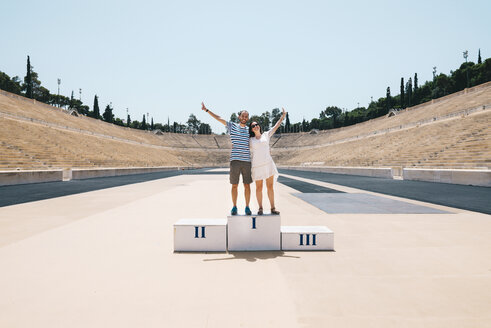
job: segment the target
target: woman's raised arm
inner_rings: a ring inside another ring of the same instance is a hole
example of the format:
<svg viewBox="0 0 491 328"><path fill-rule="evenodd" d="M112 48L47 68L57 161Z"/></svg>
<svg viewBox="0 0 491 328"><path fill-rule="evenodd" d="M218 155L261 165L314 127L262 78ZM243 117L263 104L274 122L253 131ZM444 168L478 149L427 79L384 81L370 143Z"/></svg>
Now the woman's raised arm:
<svg viewBox="0 0 491 328"><path fill-rule="evenodd" d="M270 136L273 135L280 126L282 122L286 116L287 113L283 107L282 108L282 115L278 121L276 122L275 126L271 129Z"/></svg>

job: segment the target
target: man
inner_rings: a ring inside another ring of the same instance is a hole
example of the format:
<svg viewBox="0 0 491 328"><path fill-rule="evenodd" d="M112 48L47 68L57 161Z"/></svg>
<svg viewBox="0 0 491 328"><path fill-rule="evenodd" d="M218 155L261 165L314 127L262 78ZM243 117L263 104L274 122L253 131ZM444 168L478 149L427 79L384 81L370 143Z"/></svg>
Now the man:
<svg viewBox="0 0 491 328"><path fill-rule="evenodd" d="M249 113L243 109L239 115L239 124L232 122L226 121L206 108L202 101L202 109L208 113L218 121L226 126L232 143L232 148L230 160L230 182L232 185L231 193L232 195L233 207L231 211L231 215L237 215L237 202L239 178L242 173L242 180L244 185L245 201L246 205L245 210L245 215L252 215L251 211L249 207L250 199L250 184L252 183L251 170L251 161L249 145L249 128L247 125L249 118Z"/></svg>

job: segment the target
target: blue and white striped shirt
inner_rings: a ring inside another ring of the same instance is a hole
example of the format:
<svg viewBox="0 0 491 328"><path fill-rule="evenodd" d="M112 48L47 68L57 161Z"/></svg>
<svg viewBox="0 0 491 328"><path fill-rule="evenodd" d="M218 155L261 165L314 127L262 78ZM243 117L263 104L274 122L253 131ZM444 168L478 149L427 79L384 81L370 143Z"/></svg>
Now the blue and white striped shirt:
<svg viewBox="0 0 491 328"><path fill-rule="evenodd" d="M227 128L232 144L232 149L231 154L230 161L237 160L242 161L251 162L250 154L249 137L249 126L242 127L238 124L233 122L227 122Z"/></svg>

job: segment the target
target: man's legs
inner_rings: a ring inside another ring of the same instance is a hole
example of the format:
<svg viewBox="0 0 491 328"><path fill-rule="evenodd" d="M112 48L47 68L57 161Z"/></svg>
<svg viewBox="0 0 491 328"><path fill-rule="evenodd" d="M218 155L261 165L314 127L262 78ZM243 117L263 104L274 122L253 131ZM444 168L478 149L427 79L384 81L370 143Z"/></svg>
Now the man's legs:
<svg viewBox="0 0 491 328"><path fill-rule="evenodd" d="M244 193L245 197L246 207L245 212L246 210L246 215L250 215L252 214L249 207L250 199L251 192L250 185L253 181L252 182L251 169L251 162L243 162L243 168L241 172L244 185Z"/></svg>
<svg viewBox="0 0 491 328"><path fill-rule="evenodd" d="M237 161L231 161L230 164L230 184L232 185L231 192L232 199L234 208L232 210L232 215L236 214L237 210L236 208L237 204L238 187L240 172L240 163Z"/></svg>
<svg viewBox="0 0 491 328"><path fill-rule="evenodd" d="M238 184L232 184L231 192L233 204L234 207L238 206L237 205L238 189Z"/></svg>
<svg viewBox="0 0 491 328"><path fill-rule="evenodd" d="M246 207L249 207L251 191L250 184L248 184L244 183L244 193L245 197Z"/></svg>

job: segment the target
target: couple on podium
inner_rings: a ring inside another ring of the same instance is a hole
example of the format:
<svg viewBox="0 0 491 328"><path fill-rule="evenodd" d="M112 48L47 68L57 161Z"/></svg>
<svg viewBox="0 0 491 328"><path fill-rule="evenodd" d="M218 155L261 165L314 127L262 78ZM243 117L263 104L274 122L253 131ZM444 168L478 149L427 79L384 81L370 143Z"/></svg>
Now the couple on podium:
<svg viewBox="0 0 491 328"><path fill-rule="evenodd" d="M202 109L208 113L219 122L225 125L230 136L232 144L232 148L230 160L230 182L232 185L231 195L232 194L233 207L231 211L231 215L237 215L238 211L237 206L238 187L239 179L241 173L244 186L246 207L245 208L245 215L252 215L249 205L250 201L250 185L254 180L256 187L256 196L259 206L257 214L262 216L263 210L262 199L263 181L266 180L267 192L271 207L271 214L277 215L281 214L275 209L274 196L274 182L278 176L278 172L276 166L271 157L269 143L271 137L280 126L286 115L286 111L282 108L282 116L271 130L264 132L262 128L258 123L254 121L247 125L249 118L249 114L246 110L242 110L239 114L239 123L230 122L223 119L211 111L202 102Z"/></svg>

